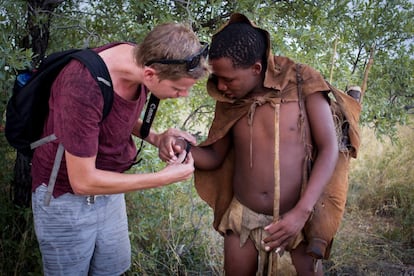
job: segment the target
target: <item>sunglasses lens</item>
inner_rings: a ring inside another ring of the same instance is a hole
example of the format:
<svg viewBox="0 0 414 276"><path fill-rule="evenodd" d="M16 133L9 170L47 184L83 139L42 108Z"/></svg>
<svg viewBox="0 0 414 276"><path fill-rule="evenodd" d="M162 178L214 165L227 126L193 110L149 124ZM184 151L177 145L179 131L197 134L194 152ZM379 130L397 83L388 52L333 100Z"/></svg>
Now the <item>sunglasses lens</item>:
<svg viewBox="0 0 414 276"><path fill-rule="evenodd" d="M201 55L205 58L207 58L208 54L209 47L208 44L202 49Z"/></svg>
<svg viewBox="0 0 414 276"><path fill-rule="evenodd" d="M202 57L206 58L208 54L208 44L206 44L201 50L200 52L190 59L187 63L187 69L190 71L195 69L199 65L201 57Z"/></svg>
<svg viewBox="0 0 414 276"><path fill-rule="evenodd" d="M198 55L194 56L191 60L189 60L187 64L187 68L189 71L194 69L199 65L200 59L200 55Z"/></svg>

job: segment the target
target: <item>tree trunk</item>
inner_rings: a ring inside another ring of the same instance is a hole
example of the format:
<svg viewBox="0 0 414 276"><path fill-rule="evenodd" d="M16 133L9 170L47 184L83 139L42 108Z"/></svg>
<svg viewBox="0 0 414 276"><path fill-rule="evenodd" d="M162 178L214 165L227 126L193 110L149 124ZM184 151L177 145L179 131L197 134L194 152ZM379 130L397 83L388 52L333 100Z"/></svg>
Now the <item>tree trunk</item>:
<svg viewBox="0 0 414 276"><path fill-rule="evenodd" d="M26 156L21 153L17 152L15 164L14 169L14 178L12 182L12 197L13 201L17 206L28 207L30 206L31 198L31 189L32 185L31 170L31 157Z"/></svg>
<svg viewBox="0 0 414 276"><path fill-rule="evenodd" d="M28 30L29 35L22 39L20 46L27 49L32 48L34 55L32 61L33 66L37 66L45 55L48 45L50 32L49 31L50 24L53 14L53 12L64 0L27 0L27 21L26 25ZM26 207L30 207L32 182L31 173L31 157L22 154L17 151L11 190L13 202L19 206Z"/></svg>
<svg viewBox="0 0 414 276"><path fill-rule="evenodd" d="M64 1L62 0L27 0L27 17L26 26L28 31L28 35L22 41L21 46L27 49L31 48L34 54L33 60L33 64L36 65L40 62L45 55L49 40L50 33L49 29L54 10Z"/></svg>
<svg viewBox="0 0 414 276"><path fill-rule="evenodd" d="M364 97L367 88L368 78L369 73L374 62L374 57L376 49L375 45L372 45L371 49L370 47L370 53L368 62L364 72L364 76L363 81L361 87L361 98L360 102L362 103L363 95Z"/></svg>

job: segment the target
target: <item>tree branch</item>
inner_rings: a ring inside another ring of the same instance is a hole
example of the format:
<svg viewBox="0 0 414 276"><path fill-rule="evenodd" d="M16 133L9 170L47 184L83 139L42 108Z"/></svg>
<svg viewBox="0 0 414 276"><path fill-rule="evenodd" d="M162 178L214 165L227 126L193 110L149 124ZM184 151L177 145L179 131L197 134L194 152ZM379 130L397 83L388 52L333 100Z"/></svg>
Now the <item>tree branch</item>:
<svg viewBox="0 0 414 276"><path fill-rule="evenodd" d="M370 54L368 62L364 72L364 76L362 85L361 86L361 98L360 102L362 103L363 98L367 88L368 77L369 73L374 61L374 56L376 47L375 44L371 46L370 50Z"/></svg>
<svg viewBox="0 0 414 276"><path fill-rule="evenodd" d="M333 74L334 68L335 58L337 50L338 38L335 38L334 45L334 50L333 50L331 66L330 73L329 82L332 83Z"/></svg>
<svg viewBox="0 0 414 276"><path fill-rule="evenodd" d="M202 105L200 106L190 113L185 120L182 125L182 128L185 129L185 127L192 118L198 113L202 113L201 110L203 109L207 109L212 106L208 105Z"/></svg>

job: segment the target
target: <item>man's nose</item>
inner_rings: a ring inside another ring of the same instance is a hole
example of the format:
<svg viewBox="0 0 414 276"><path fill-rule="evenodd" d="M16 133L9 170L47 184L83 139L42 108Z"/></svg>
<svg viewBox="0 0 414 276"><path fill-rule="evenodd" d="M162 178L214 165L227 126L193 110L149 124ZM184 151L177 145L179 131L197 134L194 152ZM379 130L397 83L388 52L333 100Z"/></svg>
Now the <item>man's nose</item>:
<svg viewBox="0 0 414 276"><path fill-rule="evenodd" d="M222 91L226 91L228 88L226 84L221 80L219 78L217 85L218 90Z"/></svg>
<svg viewBox="0 0 414 276"><path fill-rule="evenodd" d="M189 95L189 90L182 90L177 93L178 97L188 97Z"/></svg>

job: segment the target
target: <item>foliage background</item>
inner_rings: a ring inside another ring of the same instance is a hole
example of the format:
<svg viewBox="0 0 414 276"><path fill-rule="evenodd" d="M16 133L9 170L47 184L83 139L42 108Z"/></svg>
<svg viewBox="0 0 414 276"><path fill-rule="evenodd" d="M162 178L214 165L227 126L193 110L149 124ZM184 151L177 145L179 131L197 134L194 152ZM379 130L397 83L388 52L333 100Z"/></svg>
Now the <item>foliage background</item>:
<svg viewBox="0 0 414 276"><path fill-rule="evenodd" d="M74 47L91 47L112 41L139 41L154 25L167 21L178 21L190 24L202 40L209 41L212 33L227 20L232 12L243 12L258 25L267 29L271 34L274 52L313 66L335 85L342 89L349 85L355 84L366 87L360 124L372 130L382 142L388 139L399 142L399 125L406 125L414 104L413 78L414 74L413 53L413 2L405 0L392 1L364 0L314 1L269 0L265 1L167 0L134 1L124 0L14 0L0 0L0 115L0 133L4 130L5 109L16 71L37 62L43 53L40 49L45 48L46 53ZM212 213L198 197L190 181L160 189L130 193L127 198L134 258L131 274L200 275L219 274L221 267L221 239L210 228ZM402 168L397 162L406 151L407 140L399 143L391 143L392 147L400 145L397 149L361 160L363 172L355 168L355 178L351 177L350 206L357 206L375 215L394 218L401 230L387 232L387 238L402 240L405 246L413 247L413 177L410 171L385 172L391 167ZM2 232L0 243L0 275L36 275L41 273L40 257L32 227L31 210L14 206L9 197L15 153L0 135L0 225ZM213 103L204 91L204 82L199 82L189 98L162 102L153 127L161 131L168 127L178 127L196 134L201 141L206 134L212 115ZM159 170L163 165L157 158L157 150L146 144L142 155L143 161L129 173ZM413 154L407 156L403 164L412 164ZM411 127L406 135L409 141L414 140ZM384 185L377 189L375 184L382 180Z"/></svg>

